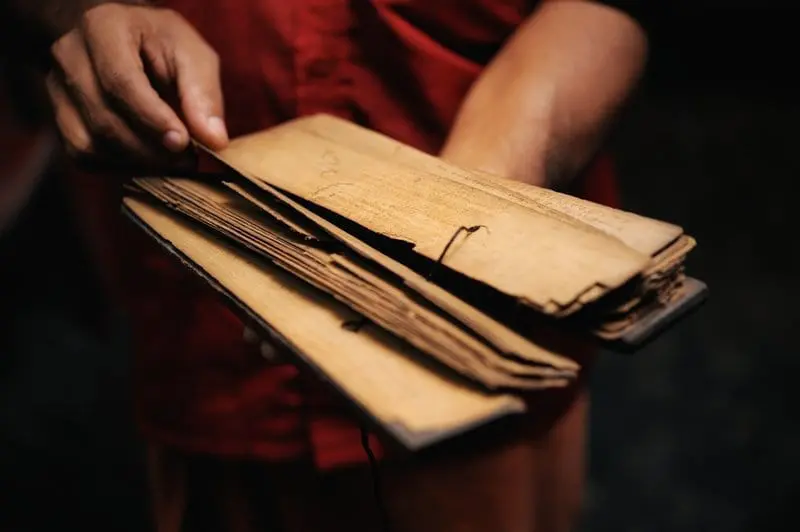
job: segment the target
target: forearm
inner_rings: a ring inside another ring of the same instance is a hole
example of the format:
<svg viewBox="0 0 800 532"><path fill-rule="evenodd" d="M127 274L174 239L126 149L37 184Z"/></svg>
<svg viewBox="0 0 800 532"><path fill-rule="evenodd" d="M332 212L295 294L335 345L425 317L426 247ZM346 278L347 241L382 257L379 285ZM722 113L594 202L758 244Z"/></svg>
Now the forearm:
<svg viewBox="0 0 800 532"><path fill-rule="evenodd" d="M517 31L477 81L464 103L441 156L460 165L539 185L551 185L570 178L588 162L601 142L607 127L638 81L646 60L646 37L638 24L622 12L587 0L552 0L544 3Z"/></svg>

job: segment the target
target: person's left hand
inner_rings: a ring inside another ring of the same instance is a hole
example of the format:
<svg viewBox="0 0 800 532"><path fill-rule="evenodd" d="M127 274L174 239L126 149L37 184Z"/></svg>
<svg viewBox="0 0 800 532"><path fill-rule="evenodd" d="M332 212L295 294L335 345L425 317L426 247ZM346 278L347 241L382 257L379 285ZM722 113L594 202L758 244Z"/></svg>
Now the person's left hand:
<svg viewBox="0 0 800 532"><path fill-rule="evenodd" d="M246 343L253 345L258 345L260 350L261 356L267 361L274 364L277 364L285 362L283 354L281 353L282 348L269 341L264 341L252 328L245 326L243 333L243 338Z"/></svg>

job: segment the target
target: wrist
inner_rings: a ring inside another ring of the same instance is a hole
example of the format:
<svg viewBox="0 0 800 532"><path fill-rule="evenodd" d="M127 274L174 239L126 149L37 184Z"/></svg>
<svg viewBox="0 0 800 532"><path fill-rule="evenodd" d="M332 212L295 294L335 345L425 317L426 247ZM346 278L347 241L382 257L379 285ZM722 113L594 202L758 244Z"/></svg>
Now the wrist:
<svg viewBox="0 0 800 532"><path fill-rule="evenodd" d="M547 186L547 162L548 140L546 120L510 118L496 105L471 105L471 101L465 103L440 155L442 158L455 165L538 186Z"/></svg>
<svg viewBox="0 0 800 532"><path fill-rule="evenodd" d="M488 143L474 137L468 140L461 137L450 140L439 154L442 159L461 168L489 174L500 177L538 186L547 186L546 167L542 158L533 156L529 153L513 153L517 151L501 143Z"/></svg>
<svg viewBox="0 0 800 532"><path fill-rule="evenodd" d="M546 91L530 91L530 84L520 74L520 69L509 69L506 62L492 64L473 87L462 105L442 153L442 157L458 165L538 186L547 186L548 162L553 127L552 96Z"/></svg>

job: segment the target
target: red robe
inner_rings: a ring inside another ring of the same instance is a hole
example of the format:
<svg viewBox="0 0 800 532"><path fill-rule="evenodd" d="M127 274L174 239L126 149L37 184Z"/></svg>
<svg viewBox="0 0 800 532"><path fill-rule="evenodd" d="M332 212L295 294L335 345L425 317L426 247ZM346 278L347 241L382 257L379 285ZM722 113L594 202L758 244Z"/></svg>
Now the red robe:
<svg viewBox="0 0 800 532"><path fill-rule="evenodd" d="M227 123L232 136L262 129L297 116L325 112L347 118L433 154L441 148L464 96L487 62L533 8L531 1L505 0L172 0L163 3L185 15L221 56ZM271 366L261 359L256 348L242 343L242 325L216 298L135 229L121 222L112 182L85 176L75 190L88 229L109 272L122 270L136 339L138 415L146 437L190 451L264 460L285 460L310 457L321 469L365 461L358 427L334 397L289 366ZM580 194L598 202L612 203L617 195L609 162L601 158L578 183Z"/></svg>

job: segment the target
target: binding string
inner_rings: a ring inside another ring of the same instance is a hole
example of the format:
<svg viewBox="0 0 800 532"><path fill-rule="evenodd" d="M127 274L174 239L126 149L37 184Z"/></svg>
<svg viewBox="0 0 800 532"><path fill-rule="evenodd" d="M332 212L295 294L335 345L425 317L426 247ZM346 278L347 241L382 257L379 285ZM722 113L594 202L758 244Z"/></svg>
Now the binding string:
<svg viewBox="0 0 800 532"><path fill-rule="evenodd" d="M483 228L489 231L487 227L483 225L475 225L469 227L465 226L461 226L456 230L447 243L439 257L434 264L426 277L429 281L432 278L436 270L441 264L447 253L459 235L463 232L467 233L468 236L476 232L480 229Z"/></svg>
<svg viewBox="0 0 800 532"><path fill-rule="evenodd" d="M367 457L373 486L373 492L383 532L391 532L391 523L387 506L384 499L378 462L370 444L368 429L362 424L361 429L361 441L362 447ZM469 226L460 226L451 237L427 276L428 280L432 277L436 269L441 263L458 236L464 231L468 236L483 228L488 231L487 227L483 225ZM362 315L361 317L343 322L341 327L352 332L359 332L369 321Z"/></svg>
<svg viewBox="0 0 800 532"><path fill-rule="evenodd" d="M380 473L378 462L372 449L369 438L369 432L366 426L362 425L360 429L361 433L361 445L367 457L372 483L373 493L381 525L382 532L391 532L391 529L388 510L383 497ZM352 332L358 332L370 321L362 315L361 317L343 322L341 326L345 329Z"/></svg>
<svg viewBox="0 0 800 532"><path fill-rule="evenodd" d="M341 325L342 328L348 331L353 332L359 332L369 321L366 317L362 316L351 320L344 321Z"/></svg>
<svg viewBox="0 0 800 532"><path fill-rule="evenodd" d="M369 437L369 432L365 425L361 425L361 444L367 456L373 487L373 493L381 524L381 530L384 532L391 532L391 523L387 506L384 499L378 462L371 447Z"/></svg>

